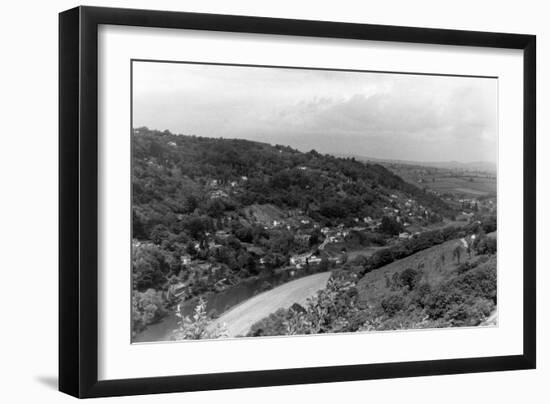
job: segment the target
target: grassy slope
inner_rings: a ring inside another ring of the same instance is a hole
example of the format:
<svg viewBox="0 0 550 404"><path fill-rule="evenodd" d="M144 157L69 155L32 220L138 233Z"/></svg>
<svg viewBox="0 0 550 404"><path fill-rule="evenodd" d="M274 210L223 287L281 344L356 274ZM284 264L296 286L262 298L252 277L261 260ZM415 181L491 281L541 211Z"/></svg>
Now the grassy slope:
<svg viewBox="0 0 550 404"><path fill-rule="evenodd" d="M422 269L424 273L422 280L434 285L445 279L457 266L456 259L453 261L453 250L459 245L461 245L460 239L455 239L427 249L368 273L359 281L357 286L360 300L369 304L373 304L377 302L390 291L386 284L386 274L390 279L394 273L403 271L408 268L419 269L419 265L425 265ZM472 253L472 259L470 259L464 250L461 257L461 263L475 260L476 258ZM445 255L445 263L437 267L436 262L441 262L441 255Z"/></svg>
<svg viewBox="0 0 550 404"><path fill-rule="evenodd" d="M272 225L274 220L280 221L286 219L287 219L288 215L285 211L278 207L272 204L254 204L243 208L243 212L247 218L251 220L251 222L257 222L263 225Z"/></svg>

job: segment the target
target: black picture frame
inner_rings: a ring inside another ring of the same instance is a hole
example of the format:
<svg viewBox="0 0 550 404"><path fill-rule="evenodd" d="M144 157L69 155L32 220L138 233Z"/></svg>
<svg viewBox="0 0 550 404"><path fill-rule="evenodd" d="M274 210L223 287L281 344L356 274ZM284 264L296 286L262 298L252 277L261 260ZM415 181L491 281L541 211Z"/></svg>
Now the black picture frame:
<svg viewBox="0 0 550 404"><path fill-rule="evenodd" d="M78 7L59 14L59 304L59 390L80 398L299 384L510 370L535 368L536 364L536 91L536 36L527 35L389 26L176 12L86 7ZM98 146L98 53L98 28L100 24L218 31L352 39L518 49L523 50L524 71L523 84L524 200L523 269L523 355L490 357L289 369L98 381Z"/></svg>

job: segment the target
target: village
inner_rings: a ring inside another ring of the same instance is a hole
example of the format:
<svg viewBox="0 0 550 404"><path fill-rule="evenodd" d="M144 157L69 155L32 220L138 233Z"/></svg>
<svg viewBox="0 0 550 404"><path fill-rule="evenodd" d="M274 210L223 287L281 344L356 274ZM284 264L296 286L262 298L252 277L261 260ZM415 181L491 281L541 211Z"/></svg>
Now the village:
<svg viewBox="0 0 550 404"><path fill-rule="evenodd" d="M386 204L382 206L378 217L354 217L346 223L333 223L329 226L315 221L302 210L298 209L283 210L270 204L261 205L255 204L243 208L239 213L218 220L218 229L213 232L205 232L203 240L193 242L192 251L180 257L182 268L180 275L167 278L165 287L173 301L195 295L208 288L215 292L221 292L239 283L243 279L220 262L228 244L235 243L243 250L255 269L255 274L269 274L287 272L291 278L334 268L346 262L349 257L368 256L378 249L395 245L403 241L417 237L424 231L444 226L449 223L436 213L404 194L392 193L386 196ZM234 221L245 226L261 226L268 240L282 233L291 236L288 249L274 253L264 239L258 244L235 239ZM491 200L461 198L450 201L462 208L453 223L469 224L477 211L493 212L495 203ZM213 200L225 200L234 196L248 179L243 176L237 181L226 182L214 179L208 183L208 199ZM399 231L393 232L383 228L383 220L393 222Z"/></svg>

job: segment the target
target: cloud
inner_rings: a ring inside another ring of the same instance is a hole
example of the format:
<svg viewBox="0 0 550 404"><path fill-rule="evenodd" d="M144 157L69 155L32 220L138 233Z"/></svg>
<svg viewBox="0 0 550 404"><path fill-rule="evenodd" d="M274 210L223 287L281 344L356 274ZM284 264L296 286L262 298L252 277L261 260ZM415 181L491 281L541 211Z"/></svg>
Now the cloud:
<svg viewBox="0 0 550 404"><path fill-rule="evenodd" d="M304 150L316 149L322 152L344 154L362 154L373 157L415 160L495 161L497 136L497 80L492 79L398 74L327 71L200 65L141 63L134 66L134 126L143 125L183 133L207 136L244 138L288 145Z"/></svg>

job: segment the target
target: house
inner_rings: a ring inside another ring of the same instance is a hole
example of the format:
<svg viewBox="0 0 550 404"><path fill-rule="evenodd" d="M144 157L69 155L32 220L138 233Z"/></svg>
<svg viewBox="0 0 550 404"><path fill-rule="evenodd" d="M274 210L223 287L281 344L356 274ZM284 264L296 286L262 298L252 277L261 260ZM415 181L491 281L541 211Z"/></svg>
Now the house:
<svg viewBox="0 0 550 404"><path fill-rule="evenodd" d="M307 254L301 254L293 256L290 259L290 264L294 265L298 267L302 265L306 264L310 262L309 259L311 255L310 253L305 253Z"/></svg>
<svg viewBox="0 0 550 404"><path fill-rule="evenodd" d="M321 262L321 258L314 255L310 256L307 260L309 264L319 264Z"/></svg>
<svg viewBox="0 0 550 404"><path fill-rule="evenodd" d="M210 197L211 199L222 198L227 198L228 196L228 194L222 190L215 190L210 193Z"/></svg>
<svg viewBox="0 0 550 404"><path fill-rule="evenodd" d="M407 232L403 232L401 233L400 233L398 237L400 238L398 239L408 239L410 238L410 234Z"/></svg>
<svg viewBox="0 0 550 404"><path fill-rule="evenodd" d="M190 255L186 254L180 257L181 263L184 265L189 265L191 263L192 259Z"/></svg>
<svg viewBox="0 0 550 404"><path fill-rule="evenodd" d="M173 284L168 287L168 297L174 299L179 299L183 296L184 296L186 291L187 285L182 282L178 282L180 283Z"/></svg>

